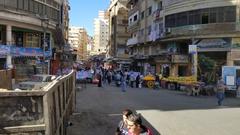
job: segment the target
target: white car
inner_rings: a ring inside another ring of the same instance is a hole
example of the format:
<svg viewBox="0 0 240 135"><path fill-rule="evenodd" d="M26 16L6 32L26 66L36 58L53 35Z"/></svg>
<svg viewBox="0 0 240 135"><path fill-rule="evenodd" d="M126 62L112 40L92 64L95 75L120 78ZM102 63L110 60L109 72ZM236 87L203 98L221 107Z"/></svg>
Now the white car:
<svg viewBox="0 0 240 135"><path fill-rule="evenodd" d="M39 90L43 88L45 86L50 82L54 80L55 78L56 80L56 76L51 75L37 74L38 75L34 75L29 79L31 80L19 83L19 89L26 90Z"/></svg>

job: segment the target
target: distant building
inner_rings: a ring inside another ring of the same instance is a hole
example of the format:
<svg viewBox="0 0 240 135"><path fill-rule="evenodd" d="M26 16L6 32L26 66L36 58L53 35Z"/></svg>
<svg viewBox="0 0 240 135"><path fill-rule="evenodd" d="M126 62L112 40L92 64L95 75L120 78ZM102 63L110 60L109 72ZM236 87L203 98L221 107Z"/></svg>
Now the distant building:
<svg viewBox="0 0 240 135"><path fill-rule="evenodd" d="M73 26L69 28L69 43L72 48L76 50L77 50L77 60L86 60L87 56L87 47L88 41L87 30L86 32L85 28L79 27L75 27Z"/></svg>
<svg viewBox="0 0 240 135"><path fill-rule="evenodd" d="M107 53L106 52L106 47L108 43L109 34L108 31L109 33L108 22L108 12L103 11L99 11L99 13L98 18L95 18L94 21L94 45L93 49L95 54Z"/></svg>
<svg viewBox="0 0 240 135"><path fill-rule="evenodd" d="M127 45L127 41L130 36L127 29L128 27L128 11L127 4L128 0L111 0L110 5L108 9L109 13L109 40L107 48L107 55L108 63L117 65L120 68L128 68L130 63L131 63L129 57L129 53Z"/></svg>

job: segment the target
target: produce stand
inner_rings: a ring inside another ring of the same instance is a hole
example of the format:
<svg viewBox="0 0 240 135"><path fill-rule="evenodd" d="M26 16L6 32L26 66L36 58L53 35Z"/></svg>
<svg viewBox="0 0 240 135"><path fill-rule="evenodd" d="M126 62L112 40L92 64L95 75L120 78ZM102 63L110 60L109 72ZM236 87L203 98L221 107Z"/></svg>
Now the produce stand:
<svg viewBox="0 0 240 135"><path fill-rule="evenodd" d="M199 93L201 89L201 83L199 82L197 82L196 78L194 76L190 76L178 77L171 76L167 78L162 78L161 81L163 87L165 83L165 88L171 89L174 90L182 90L187 92L187 95L199 95Z"/></svg>
<svg viewBox="0 0 240 135"><path fill-rule="evenodd" d="M155 84L155 77L152 75L148 75L143 78L143 82L144 86L148 87L149 88L153 88Z"/></svg>

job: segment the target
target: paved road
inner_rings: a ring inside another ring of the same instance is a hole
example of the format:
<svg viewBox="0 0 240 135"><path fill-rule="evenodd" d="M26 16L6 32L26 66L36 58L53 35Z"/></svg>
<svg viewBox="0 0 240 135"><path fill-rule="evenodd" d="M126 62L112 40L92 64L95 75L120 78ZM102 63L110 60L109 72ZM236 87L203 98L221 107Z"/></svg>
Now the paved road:
<svg viewBox="0 0 240 135"><path fill-rule="evenodd" d="M144 120L144 124L152 128L154 135L221 135L240 135L240 99L232 98L226 98L223 107L218 107L216 101L215 97L202 96L196 97L188 96L182 92L167 90L153 90L142 88L143 89L129 88L125 93L120 91L120 89L113 86L107 86L103 88L99 88L93 85L88 85L86 89L81 90L77 92L77 107L75 112L71 119L74 125L68 128L69 135L113 135L116 127L121 117L120 113L123 109L128 108L142 114Z"/></svg>

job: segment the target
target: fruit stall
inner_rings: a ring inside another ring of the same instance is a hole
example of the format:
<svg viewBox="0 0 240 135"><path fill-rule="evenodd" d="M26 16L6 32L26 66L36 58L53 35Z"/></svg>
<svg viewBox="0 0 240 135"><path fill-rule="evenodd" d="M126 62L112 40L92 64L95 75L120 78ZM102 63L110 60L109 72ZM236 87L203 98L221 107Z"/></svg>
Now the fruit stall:
<svg viewBox="0 0 240 135"><path fill-rule="evenodd" d="M148 75L144 77L143 80L143 85L149 88L153 88L155 84L155 77L152 75Z"/></svg>
<svg viewBox="0 0 240 135"><path fill-rule="evenodd" d="M189 95L196 92L198 95L200 88L199 90L199 86L201 83L197 81L197 79L193 76L187 76L179 77L171 76L167 78L162 78L161 81L161 86L164 88L175 90L185 90L187 91Z"/></svg>

